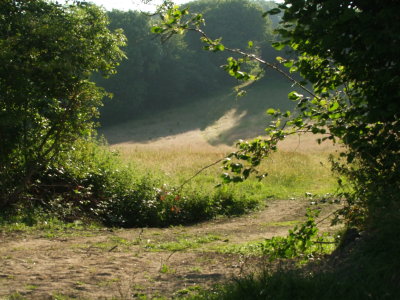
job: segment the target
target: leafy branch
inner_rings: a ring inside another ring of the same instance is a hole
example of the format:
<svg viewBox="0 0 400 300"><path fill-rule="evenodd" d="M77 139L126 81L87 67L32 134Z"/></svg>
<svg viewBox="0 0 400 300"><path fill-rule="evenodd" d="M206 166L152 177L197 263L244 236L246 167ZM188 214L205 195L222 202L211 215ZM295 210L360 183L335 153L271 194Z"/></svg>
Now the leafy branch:
<svg viewBox="0 0 400 300"><path fill-rule="evenodd" d="M166 42L173 36L177 34L183 34L189 31L197 32L200 36L200 40L206 45L202 48L207 51L216 52L227 51L240 56L239 58L229 57L223 68L229 75L241 81L250 82L259 79L259 75L254 75L242 70L242 65L250 61L254 61L281 74L292 83L300 88L313 98L314 103L324 105L327 101L323 102L319 97L302 83L277 66L277 64L264 60L253 53L248 53L240 49L230 48L222 43L222 38L213 39L201 28L205 21L202 14L190 14L187 8L182 9L175 5L169 1L165 1L163 5L158 9L157 14L161 21L152 27L151 31L160 36L162 42ZM222 177L224 183L237 182L241 182L248 178L253 173L258 174L257 168L263 159L272 152L276 151L278 142L282 140L289 135L310 132L327 134L326 129L318 129L319 124L313 123L306 123L301 116L292 116L290 111L282 112L278 110L270 109L266 112L275 119L266 130L268 137L264 139L258 138L251 141L239 141L236 145L239 150L230 154L224 159L203 168L183 184L182 186L206 169L222 161L225 172ZM306 111L308 107L306 107L310 98L304 96L296 92L289 93L289 99L298 102L298 108L302 111ZM295 68L293 62L278 58L279 62L284 64L284 66L290 68L291 73ZM260 180L268 174L262 174L255 176ZM252 48L254 44L250 41L247 48Z"/></svg>
<svg viewBox="0 0 400 300"><path fill-rule="evenodd" d="M170 1L165 1L163 5L160 6L156 13L160 17L161 22L151 28L151 32L160 35L162 42L166 42L173 36L177 34L183 34L187 31L197 32L200 36L200 40L205 43L204 50L215 52L225 51L240 55L242 57L238 59L231 57L228 58L228 64L223 66L230 76L237 78L235 79L246 81L259 79L257 77L241 70L241 65L249 60L255 61L279 73L295 85L298 86L311 96L313 97L317 97L314 93L299 81L295 79L275 64L267 61L259 57L253 53L248 53L240 49L231 48L221 43L222 39L223 38L213 39L206 34L207 33L200 28L205 22L202 14L189 14L189 10L187 8L181 9ZM253 48L253 43L249 40L248 47Z"/></svg>

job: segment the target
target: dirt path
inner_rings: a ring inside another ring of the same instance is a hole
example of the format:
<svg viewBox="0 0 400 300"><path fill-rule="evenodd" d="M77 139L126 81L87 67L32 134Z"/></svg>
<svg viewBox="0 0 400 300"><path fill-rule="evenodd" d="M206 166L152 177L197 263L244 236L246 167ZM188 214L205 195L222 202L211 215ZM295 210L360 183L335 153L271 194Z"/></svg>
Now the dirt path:
<svg viewBox="0 0 400 300"><path fill-rule="evenodd" d="M256 269L260 262L255 259L246 259L238 254L220 253L227 246L286 234L288 229L301 220L308 202L297 200L271 201L265 210L238 218L219 219L187 227L180 226L163 229L152 228L117 230L68 231L60 233L10 234L0 236L0 299L7 299L11 295L17 293L27 299L68 299L68 297L82 299L135 299L144 295L151 297L162 296L169 298L174 295L186 293L199 287L208 286ZM321 220L334 208L329 205L324 205ZM328 221L320 223L321 230L329 230Z"/></svg>

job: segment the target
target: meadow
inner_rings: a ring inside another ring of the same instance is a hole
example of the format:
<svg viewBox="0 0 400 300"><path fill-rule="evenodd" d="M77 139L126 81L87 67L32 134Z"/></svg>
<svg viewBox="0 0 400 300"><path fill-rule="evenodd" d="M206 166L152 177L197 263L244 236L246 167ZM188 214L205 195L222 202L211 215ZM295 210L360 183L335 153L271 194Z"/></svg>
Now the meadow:
<svg viewBox="0 0 400 300"><path fill-rule="evenodd" d="M263 135L263 128L271 119L264 113L268 108L273 107L283 110L290 109L293 105L287 98L287 93L291 90L284 81L275 79L257 83L251 87L243 98L237 98L235 93L228 89L208 98L198 99L174 109L152 114L115 126L101 129L101 132L111 144L110 148L118 152L125 164L129 164L140 174L150 174L168 185L180 186L200 170L206 168L186 184L185 189L204 191L213 191L221 181L220 175L224 172L221 163L213 164L235 150L235 142L240 139L249 139ZM316 141L318 137L312 134L290 136L279 145L278 151L264 161L259 169L261 173L269 173L261 182L253 178L240 184L230 185L226 188L250 195L258 200L277 199L304 198L305 193L320 195L336 192L337 186L337 179L331 171L329 156L336 156L341 147L326 141L319 145Z"/></svg>
<svg viewBox="0 0 400 300"><path fill-rule="evenodd" d="M230 189L250 194L257 199L279 199L304 198L305 193L310 193L318 195L322 195L335 192L337 187L336 180L331 171L330 167L329 156L335 154L334 147L324 147L320 150L316 144L314 148L311 144L314 137L310 137L305 141L298 141L296 136L291 141L287 141L280 150L264 161L258 170L263 173L268 173L267 177L260 181L254 178L242 183L228 185ZM203 168L212 165L193 178L185 185L185 189L194 189L212 191L221 181L220 175L224 172L221 163L214 164L235 149L224 146L211 148L206 147L194 149L187 145L177 145L176 148L165 149L132 144L111 146L113 150L117 150L124 162L132 165L135 170L142 174L149 174L172 186L179 186L185 182ZM297 142L299 149L295 150Z"/></svg>

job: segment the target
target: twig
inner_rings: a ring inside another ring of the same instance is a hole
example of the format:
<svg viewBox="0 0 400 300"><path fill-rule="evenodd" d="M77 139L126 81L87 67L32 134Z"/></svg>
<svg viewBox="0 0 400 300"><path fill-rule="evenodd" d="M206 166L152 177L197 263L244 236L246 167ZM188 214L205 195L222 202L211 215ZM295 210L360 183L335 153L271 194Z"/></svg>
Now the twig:
<svg viewBox="0 0 400 300"><path fill-rule="evenodd" d="M315 98L318 99L318 97L314 93L291 76L282 70L274 64L264 60L260 58L254 54L250 54L243 51L239 49L233 49L225 46L225 50L234 53L239 54L245 57L247 57L260 63L274 70L282 75L287 79L305 91L310 95ZM200 33L206 40L212 44L212 39L208 37L208 36L204 31L199 28L188 28L188 30L193 31Z"/></svg>
<svg viewBox="0 0 400 300"><path fill-rule="evenodd" d="M168 261L172 255L176 253L178 250L174 250L167 258L165 261L165 262L169 262Z"/></svg>
<svg viewBox="0 0 400 300"><path fill-rule="evenodd" d="M161 267L160 265L160 270L162 270L163 266L163 265L167 263L171 256L177 252L178 252L178 250L174 250L165 260L162 258L160 259Z"/></svg>
<svg viewBox="0 0 400 300"><path fill-rule="evenodd" d="M188 179L183 182L178 188L178 190L181 190L183 187L185 185L205 170L219 163L225 159L225 157L223 158L218 160L204 167L198 171L192 176Z"/></svg>
<svg viewBox="0 0 400 300"><path fill-rule="evenodd" d="M109 248L108 252L111 252L119 246L117 245L113 246L110 250Z"/></svg>
<svg viewBox="0 0 400 300"><path fill-rule="evenodd" d="M333 212L329 214L325 217L317 222L316 225L320 224L321 223L330 217L338 211L339 210L337 210L333 211Z"/></svg>
<svg viewBox="0 0 400 300"><path fill-rule="evenodd" d="M139 234L137 239L136 240L139 245L140 245L140 244L142 240L142 235L144 231L144 228L141 228L141 230Z"/></svg>

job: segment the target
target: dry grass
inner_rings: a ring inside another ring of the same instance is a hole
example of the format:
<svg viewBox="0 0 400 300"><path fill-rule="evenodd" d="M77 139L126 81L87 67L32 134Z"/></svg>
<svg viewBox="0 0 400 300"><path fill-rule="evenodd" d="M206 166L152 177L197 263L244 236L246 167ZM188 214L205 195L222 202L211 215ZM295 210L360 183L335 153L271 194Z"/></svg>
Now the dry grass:
<svg viewBox="0 0 400 300"><path fill-rule="evenodd" d="M300 137L292 137L283 143L279 151L263 162L260 168L260 172L268 172L268 176L261 183L254 179L233 187L242 191L246 190L260 198L284 198L301 197L307 192L322 194L334 192L336 188L336 180L330 170L329 155L335 153L335 147L329 144L319 145L314 142L315 137L309 136ZM144 144L135 143L114 145L111 147L119 151L124 161L131 164L141 173L149 173L160 177L167 183L173 185L179 185L205 166L209 165L224 157L236 148L223 145L213 147L205 143L201 145L202 136L198 134L198 142L196 147L185 143L181 137L170 137L171 143L162 148L163 140L152 143ZM219 176L222 172L220 163L205 170L191 182L192 188L211 189L220 181Z"/></svg>
<svg viewBox="0 0 400 300"><path fill-rule="evenodd" d="M281 97L285 97L280 84L267 87L259 86L252 90L245 99L235 99L233 94L216 96L175 109L158 113L114 127L103 130L103 134L112 143L111 147L118 150L125 162L132 164L141 173L151 173L169 184L178 185L204 167L224 157L236 149L232 146L237 138L250 139L263 132L262 127L270 121L264 113L266 107L274 106L272 102ZM263 163L261 170L269 173L268 177L260 183L255 180L250 180L233 188L259 194L260 198L276 198L301 197L305 192L322 193L334 192L336 186L336 180L330 170L328 156L335 153L339 148L328 142L318 145L314 134L290 137L279 145L279 150ZM221 165L216 165L207 169L192 181L192 188L211 189L219 182L219 176L222 172Z"/></svg>

